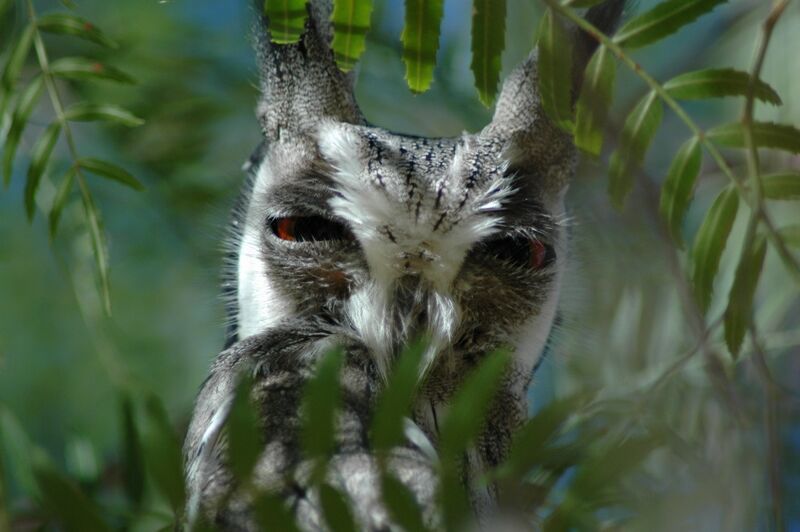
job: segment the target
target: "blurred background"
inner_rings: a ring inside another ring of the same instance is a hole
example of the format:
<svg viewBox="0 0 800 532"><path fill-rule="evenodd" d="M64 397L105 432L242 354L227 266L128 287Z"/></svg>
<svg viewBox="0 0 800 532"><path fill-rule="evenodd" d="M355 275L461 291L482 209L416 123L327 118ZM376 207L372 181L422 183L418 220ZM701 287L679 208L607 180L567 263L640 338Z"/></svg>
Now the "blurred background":
<svg viewBox="0 0 800 532"><path fill-rule="evenodd" d="M261 135L254 118L257 76L248 36L251 20L248 1L78 0L76 10L122 44L111 52L67 37L47 36L47 45L55 57L84 54L120 67L139 81L130 87L87 81L60 85L64 99L118 102L146 120L146 125L131 129L87 124L74 128L80 153L102 156L130 170L148 189L140 194L103 179L90 181L109 237L113 318L104 318L97 293L93 260L77 195L65 211L58 237L51 244L42 211L29 226L23 210L24 171L32 144L53 116L46 99L35 111L22 142L10 187L0 193L0 404L17 419L27 435L69 473L89 486L112 474L121 448L119 383L155 392L163 399L177 428L186 426L195 393L224 341L224 311L218 291L227 216L244 177L240 169ZM690 132L669 111L647 158L645 170L624 212L613 211L606 195L606 153L599 161L584 160L569 195L573 265L565 283L562 318L543 367L534 378L532 410L576 390L591 389L598 392L597 417L609 431L657 430L667 441L632 473L624 495L632 512L625 525L608 530L771 530L780 514L787 530L800 531L800 303L797 286L770 250L757 298L757 323L772 382L748 340L737 362L727 352L718 326L707 340L717 357L695 353L699 337L680 295L686 287L686 257L662 236L656 217L659 189L673 155ZM470 69L470 11L464 2L447 0L435 79L431 91L415 97L406 87L400 52L403 6L400 0L376 1L372 30L358 71L358 101L370 122L396 131L436 137L481 129L492 113L479 102ZM635 59L659 80L704 66L749 68L758 29L770 6L762 0L735 0L663 42L635 54ZM784 98L781 108L758 104L757 118L800 124L800 4L793 2L777 28L762 77ZM540 4L532 0L509 0L504 75L533 47ZM727 181L707 160L683 234L690 243L712 200ZM724 310L747 215L741 212L723 259L708 322L713 324ZM685 108L704 128L739 119L743 98L685 103ZM646 89L641 80L619 67L613 118L618 127ZM3 51L20 30L25 14L12 9L0 22L0 46ZM48 206L64 167L56 157L37 200ZM800 168L800 159L763 151L762 162L765 169ZM26 507L24 489L7 473L5 495L11 510ZM798 223L797 204L773 202L768 207L777 221ZM59 1L34 0L39 12L66 9ZM726 153L734 169L744 174L744 160L735 152ZM643 11L655 2L642 0L635 9Z"/></svg>

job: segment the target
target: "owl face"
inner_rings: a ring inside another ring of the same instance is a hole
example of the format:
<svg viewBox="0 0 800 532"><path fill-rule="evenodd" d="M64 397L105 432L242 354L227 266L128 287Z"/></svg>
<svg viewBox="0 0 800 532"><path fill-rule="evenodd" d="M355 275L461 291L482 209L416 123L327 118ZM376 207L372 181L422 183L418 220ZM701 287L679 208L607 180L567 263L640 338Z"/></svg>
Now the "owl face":
<svg viewBox="0 0 800 532"><path fill-rule="evenodd" d="M534 366L552 327L565 251L561 190L553 194L550 178L524 158L515 158L513 141L484 133L451 139L431 139L395 135L381 129L325 120L311 134L272 144L258 166L239 251L239 336L245 338L289 318L315 316L353 335L371 350L380 371L387 372L395 355L418 335L431 339L428 365L475 362L483 354L500 347L513 347L526 368Z"/></svg>

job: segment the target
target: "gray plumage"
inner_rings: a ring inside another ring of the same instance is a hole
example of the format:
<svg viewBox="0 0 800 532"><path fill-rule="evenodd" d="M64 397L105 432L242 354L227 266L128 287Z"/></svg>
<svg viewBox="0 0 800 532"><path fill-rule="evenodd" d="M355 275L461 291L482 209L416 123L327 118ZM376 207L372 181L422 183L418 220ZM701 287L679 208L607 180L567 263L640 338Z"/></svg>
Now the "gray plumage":
<svg viewBox="0 0 800 532"><path fill-rule="evenodd" d="M190 520L202 515L224 530L256 530L247 495L237 488L227 464L224 424L238 378L246 371L255 377L252 397L259 410L265 445L252 478L260 490L277 490L305 530L324 529L316 491L308 486L308 468L298 450L301 391L320 357L336 344L344 347L346 356L341 380L345 399L336 430L336 451L327 480L351 498L361 529L386 531L392 524L381 500L375 460L370 452L367 432L373 405L401 348L421 334L430 338L420 392L414 407L412 424L418 436L394 451L390 468L418 499L428 524L436 526L434 464L423 441L436 448L439 422L462 379L492 351L506 346L515 352L485 426L473 450L464 457L462 476L477 518L486 521L501 494L496 486L478 487L478 474L500 463L507 454L512 434L527 418L527 389L553 324L561 277L567 256L563 197L577 157L571 138L544 115L537 89L536 52L504 82L492 122L480 132L447 139L409 137L366 125L353 97L352 78L337 70L330 47L329 2L313 2L304 35L297 45L270 44L264 18L259 16L256 48L262 75L262 99L257 109L265 140L246 167L249 177L232 222L234 236L224 283L232 320L227 348L217 358L200 392L185 444ZM616 25L625 1L612 0L590 10L586 16L607 33ZM575 33L577 70L581 70L596 44L585 34Z"/></svg>

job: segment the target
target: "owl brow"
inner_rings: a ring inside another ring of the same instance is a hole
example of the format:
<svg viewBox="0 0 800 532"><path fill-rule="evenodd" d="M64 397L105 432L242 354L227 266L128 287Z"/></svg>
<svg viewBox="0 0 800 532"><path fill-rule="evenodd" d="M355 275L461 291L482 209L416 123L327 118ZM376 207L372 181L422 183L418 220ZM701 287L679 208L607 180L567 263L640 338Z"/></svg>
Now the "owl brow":
<svg viewBox="0 0 800 532"><path fill-rule="evenodd" d="M329 181L318 178L314 179L303 179L299 182L295 182L276 186L265 193L264 204L268 212L278 214L315 214L328 216L332 214L329 205L329 200L333 196Z"/></svg>

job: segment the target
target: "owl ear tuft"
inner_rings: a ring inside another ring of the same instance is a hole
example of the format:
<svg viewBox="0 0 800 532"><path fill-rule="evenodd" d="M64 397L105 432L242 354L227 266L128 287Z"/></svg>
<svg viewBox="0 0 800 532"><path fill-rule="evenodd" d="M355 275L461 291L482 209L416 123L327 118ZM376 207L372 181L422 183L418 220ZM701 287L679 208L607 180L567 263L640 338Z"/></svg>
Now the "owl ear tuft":
<svg viewBox="0 0 800 532"><path fill-rule="evenodd" d="M264 14L263 1L255 0L256 14L255 45L260 73L262 94L257 113L267 140L276 140L284 134L305 134L317 127L321 121L326 120L363 124L363 118L356 104L353 90L354 74L345 74L337 67L331 47L332 29L330 22L331 0L313 1L305 5L308 11L304 32L296 44L277 44L270 41L269 21Z"/></svg>

